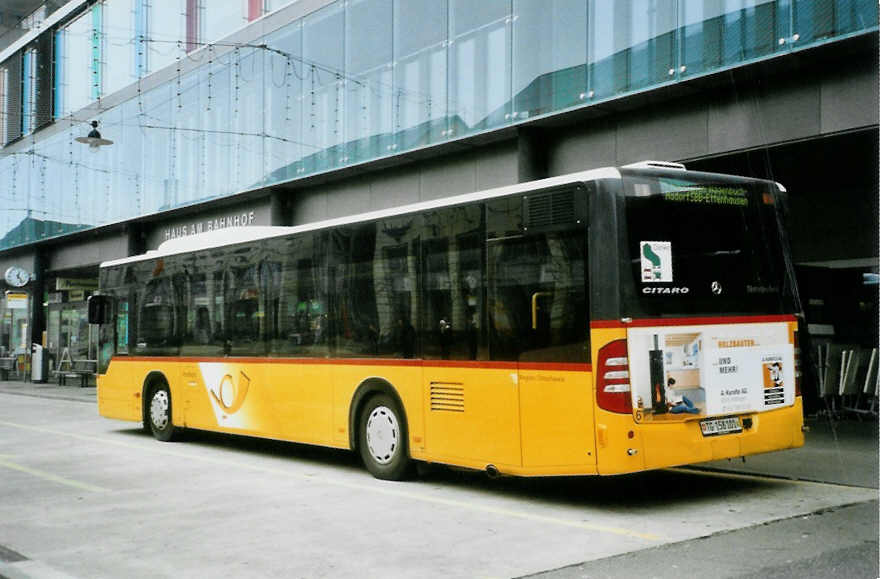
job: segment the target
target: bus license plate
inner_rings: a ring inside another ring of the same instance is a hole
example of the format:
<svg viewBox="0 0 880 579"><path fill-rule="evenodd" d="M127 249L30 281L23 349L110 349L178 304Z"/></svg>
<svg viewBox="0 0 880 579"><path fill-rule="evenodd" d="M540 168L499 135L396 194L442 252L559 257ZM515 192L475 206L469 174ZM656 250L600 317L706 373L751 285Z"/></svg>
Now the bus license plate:
<svg viewBox="0 0 880 579"><path fill-rule="evenodd" d="M711 436L732 433L742 432L742 425L739 417L728 417L724 418L710 419L700 421L700 425L703 436Z"/></svg>

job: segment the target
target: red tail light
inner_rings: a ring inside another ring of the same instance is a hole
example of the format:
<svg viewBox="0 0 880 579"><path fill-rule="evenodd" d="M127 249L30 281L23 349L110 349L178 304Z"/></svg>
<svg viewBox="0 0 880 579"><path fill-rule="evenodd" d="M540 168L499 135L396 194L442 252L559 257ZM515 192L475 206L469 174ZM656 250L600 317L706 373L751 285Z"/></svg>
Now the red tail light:
<svg viewBox="0 0 880 579"><path fill-rule="evenodd" d="M795 375L795 396L801 396L801 380L802 376L800 356L799 337L799 332L797 331L793 332L794 339L794 357L795 369L794 367Z"/></svg>
<svg viewBox="0 0 880 579"><path fill-rule="evenodd" d="M597 402L600 408L614 413L632 414L631 390L628 367L628 354L626 340L616 340L602 347L598 353L597 376Z"/></svg>

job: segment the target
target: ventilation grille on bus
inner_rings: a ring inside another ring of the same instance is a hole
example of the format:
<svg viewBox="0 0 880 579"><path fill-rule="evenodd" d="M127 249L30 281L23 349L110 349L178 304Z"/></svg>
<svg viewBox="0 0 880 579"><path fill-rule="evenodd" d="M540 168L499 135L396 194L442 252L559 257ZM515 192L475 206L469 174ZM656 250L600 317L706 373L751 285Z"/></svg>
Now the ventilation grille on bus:
<svg viewBox="0 0 880 579"><path fill-rule="evenodd" d="M528 227L544 227L571 223L576 221L575 196L574 190L532 196L528 197Z"/></svg>
<svg viewBox="0 0 880 579"><path fill-rule="evenodd" d="M465 408L464 403L464 389L463 384L459 383L432 382L430 386L430 399L431 411L464 412Z"/></svg>

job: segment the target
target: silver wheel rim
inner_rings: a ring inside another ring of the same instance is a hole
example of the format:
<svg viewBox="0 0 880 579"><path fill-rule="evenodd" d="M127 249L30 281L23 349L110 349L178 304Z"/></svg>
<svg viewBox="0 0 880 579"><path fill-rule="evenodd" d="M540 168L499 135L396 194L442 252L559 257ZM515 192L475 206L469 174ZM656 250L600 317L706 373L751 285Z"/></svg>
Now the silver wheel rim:
<svg viewBox="0 0 880 579"><path fill-rule="evenodd" d="M366 426L366 441L370 456L379 464L386 465L392 461L399 447L400 431L396 416L392 410L384 406L377 406L369 415Z"/></svg>
<svg viewBox="0 0 880 579"><path fill-rule="evenodd" d="M168 424L169 420L168 410L170 401L167 390L158 390L153 395L150 408L150 416L153 426L158 430L164 430Z"/></svg>

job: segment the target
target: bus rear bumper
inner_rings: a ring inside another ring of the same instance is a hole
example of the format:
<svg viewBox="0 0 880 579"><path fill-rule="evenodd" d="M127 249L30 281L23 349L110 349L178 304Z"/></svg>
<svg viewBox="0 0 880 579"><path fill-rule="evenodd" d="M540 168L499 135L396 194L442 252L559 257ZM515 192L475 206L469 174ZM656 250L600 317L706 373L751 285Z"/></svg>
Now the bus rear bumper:
<svg viewBox="0 0 880 579"><path fill-rule="evenodd" d="M804 444L802 398L797 397L793 405L784 409L739 415L743 424L743 432L708 436L704 436L700 428L700 421L696 419L672 423L636 424L627 416L622 416L620 425L608 426L608 432L626 430L634 434L629 440L621 441L608 440L603 449L603 436L598 436L599 474L619 474L684 465L800 447Z"/></svg>

